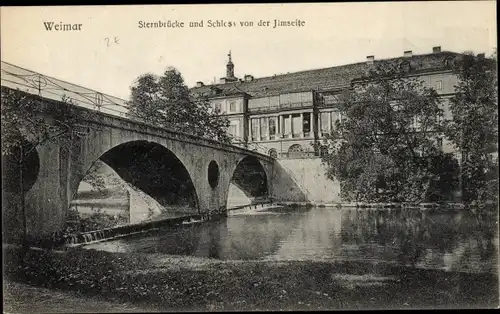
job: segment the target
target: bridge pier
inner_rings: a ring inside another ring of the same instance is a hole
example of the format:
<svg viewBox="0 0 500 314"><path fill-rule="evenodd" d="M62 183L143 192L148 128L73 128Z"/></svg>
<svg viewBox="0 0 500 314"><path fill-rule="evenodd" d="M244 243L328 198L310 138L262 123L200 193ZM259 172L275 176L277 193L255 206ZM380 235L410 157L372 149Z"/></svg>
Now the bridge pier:
<svg viewBox="0 0 500 314"><path fill-rule="evenodd" d="M37 151L40 159L37 179L25 195L25 212L27 223L27 231L29 238L42 238L50 236L55 232L60 231L65 227L67 210L69 207L71 197L70 192L70 154L67 148L54 144L47 144Z"/></svg>

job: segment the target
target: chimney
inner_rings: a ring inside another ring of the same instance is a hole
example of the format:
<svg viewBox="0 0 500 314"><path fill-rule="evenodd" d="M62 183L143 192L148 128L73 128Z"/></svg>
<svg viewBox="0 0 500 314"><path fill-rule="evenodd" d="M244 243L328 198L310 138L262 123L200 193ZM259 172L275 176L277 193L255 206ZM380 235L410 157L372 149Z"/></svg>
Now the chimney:
<svg viewBox="0 0 500 314"><path fill-rule="evenodd" d="M407 57L412 57L412 51L410 50L408 51L404 51L404 57L409 58Z"/></svg>
<svg viewBox="0 0 500 314"><path fill-rule="evenodd" d="M199 81L197 82L196 83L196 87L200 87L204 86L204 83L200 81Z"/></svg>
<svg viewBox="0 0 500 314"><path fill-rule="evenodd" d="M370 65L374 63L374 58L376 58L372 55L368 56L366 58L367 62L366 60L367 64L368 64Z"/></svg>
<svg viewBox="0 0 500 314"><path fill-rule="evenodd" d="M245 75L244 77L244 81L247 82L253 81L254 77L251 75Z"/></svg>
<svg viewBox="0 0 500 314"><path fill-rule="evenodd" d="M220 78L220 83L225 84L226 82L226 78L224 77L222 78Z"/></svg>
<svg viewBox="0 0 500 314"><path fill-rule="evenodd" d="M440 53L441 51L441 46L436 46L432 48L433 53Z"/></svg>

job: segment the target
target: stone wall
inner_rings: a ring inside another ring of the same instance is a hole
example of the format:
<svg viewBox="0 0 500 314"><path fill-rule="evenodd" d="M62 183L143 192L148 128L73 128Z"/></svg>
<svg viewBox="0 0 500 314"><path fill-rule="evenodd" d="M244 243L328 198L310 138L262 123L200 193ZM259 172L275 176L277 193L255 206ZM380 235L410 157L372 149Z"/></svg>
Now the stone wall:
<svg viewBox="0 0 500 314"><path fill-rule="evenodd" d="M327 179L325 173L325 166L321 164L321 159L317 158L310 158L306 159L282 159L278 160L275 166L275 173L278 178L276 185L273 186L273 196L276 201L291 201L300 202L307 201L320 204L323 203L340 203L340 186L338 182Z"/></svg>

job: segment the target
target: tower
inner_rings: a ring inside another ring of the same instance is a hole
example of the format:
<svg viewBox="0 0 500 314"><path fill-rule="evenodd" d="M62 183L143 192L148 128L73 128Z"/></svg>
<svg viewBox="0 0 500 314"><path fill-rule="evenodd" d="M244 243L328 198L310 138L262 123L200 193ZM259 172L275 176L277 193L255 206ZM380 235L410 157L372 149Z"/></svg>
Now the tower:
<svg viewBox="0 0 500 314"><path fill-rule="evenodd" d="M232 62L231 53L230 49L228 55L229 59L228 62L226 66L226 81L233 81L238 79L234 76L234 65Z"/></svg>

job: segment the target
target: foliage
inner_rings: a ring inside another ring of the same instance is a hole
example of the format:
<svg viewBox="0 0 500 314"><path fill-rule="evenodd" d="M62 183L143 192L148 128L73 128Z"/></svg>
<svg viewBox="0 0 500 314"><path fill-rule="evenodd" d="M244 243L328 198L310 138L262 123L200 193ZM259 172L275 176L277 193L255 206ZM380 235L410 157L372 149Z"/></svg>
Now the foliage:
<svg viewBox="0 0 500 314"><path fill-rule="evenodd" d="M497 96L498 90L496 54L491 58L486 58L484 54L475 56L471 54L465 54L456 62L455 73L459 79L455 94L450 101L450 108L453 115L453 120L448 122L446 130L446 135L454 144L461 154L461 169L462 197L466 204L477 202L481 203L496 202L498 197L498 101Z"/></svg>
<svg viewBox="0 0 500 314"><path fill-rule="evenodd" d="M439 188L450 189L454 187L453 171L448 173L448 169L453 169L454 160L453 156L442 152L440 148L442 125L440 117L442 113L440 100L435 90L425 87L424 83L416 78L407 76L399 69L385 63L373 71L370 79L360 80L354 83L352 89L345 91L341 98L339 109L341 116L330 134L326 136L321 148L324 153L321 160L327 165L327 178L340 180L342 198L349 201L382 202L420 202L432 197L437 198L430 193L435 190L438 196L447 194L451 191L439 191ZM448 186L442 185L442 181L450 181Z"/></svg>
<svg viewBox="0 0 500 314"><path fill-rule="evenodd" d="M221 116L219 111L212 110L208 100L196 97L190 93L189 89L185 84L182 75L174 68L170 67L164 72L163 76L158 76L151 74L145 74L137 78L131 89L131 100L129 104L130 114L133 118L138 118L148 123L182 132L213 139L216 139L222 142L230 142L231 140L227 133L227 129L229 125L227 118Z"/></svg>
<svg viewBox="0 0 500 314"><path fill-rule="evenodd" d="M40 101L32 96L18 91L2 88L1 124L2 130L2 155L14 154L16 148L30 145L26 142L33 143L44 143L48 141L68 134L69 127L62 121L56 118L55 124L47 123L43 116L32 110L40 105ZM57 114L62 115L64 111L57 108Z"/></svg>
<svg viewBox="0 0 500 314"><path fill-rule="evenodd" d="M15 156L18 161L20 161L19 149L23 146L23 157L29 156L37 147L56 142L62 146L70 147L74 140L87 136L89 129L85 122L93 117L96 113L85 111L72 110L73 102L65 96L56 104L53 103L48 105L44 104L42 99L25 93L19 90L14 90L2 87L1 108L2 148L2 156ZM95 180L93 175L89 174L87 183L99 186L100 183Z"/></svg>
<svg viewBox="0 0 500 314"><path fill-rule="evenodd" d="M121 225L128 224L129 221L127 212L120 213L119 215L112 215L105 212L101 210L96 210L89 215L85 217L79 217L78 212L72 212L71 215L72 221L67 223L67 227L66 234L74 234L79 232L83 232L99 230L115 227Z"/></svg>

